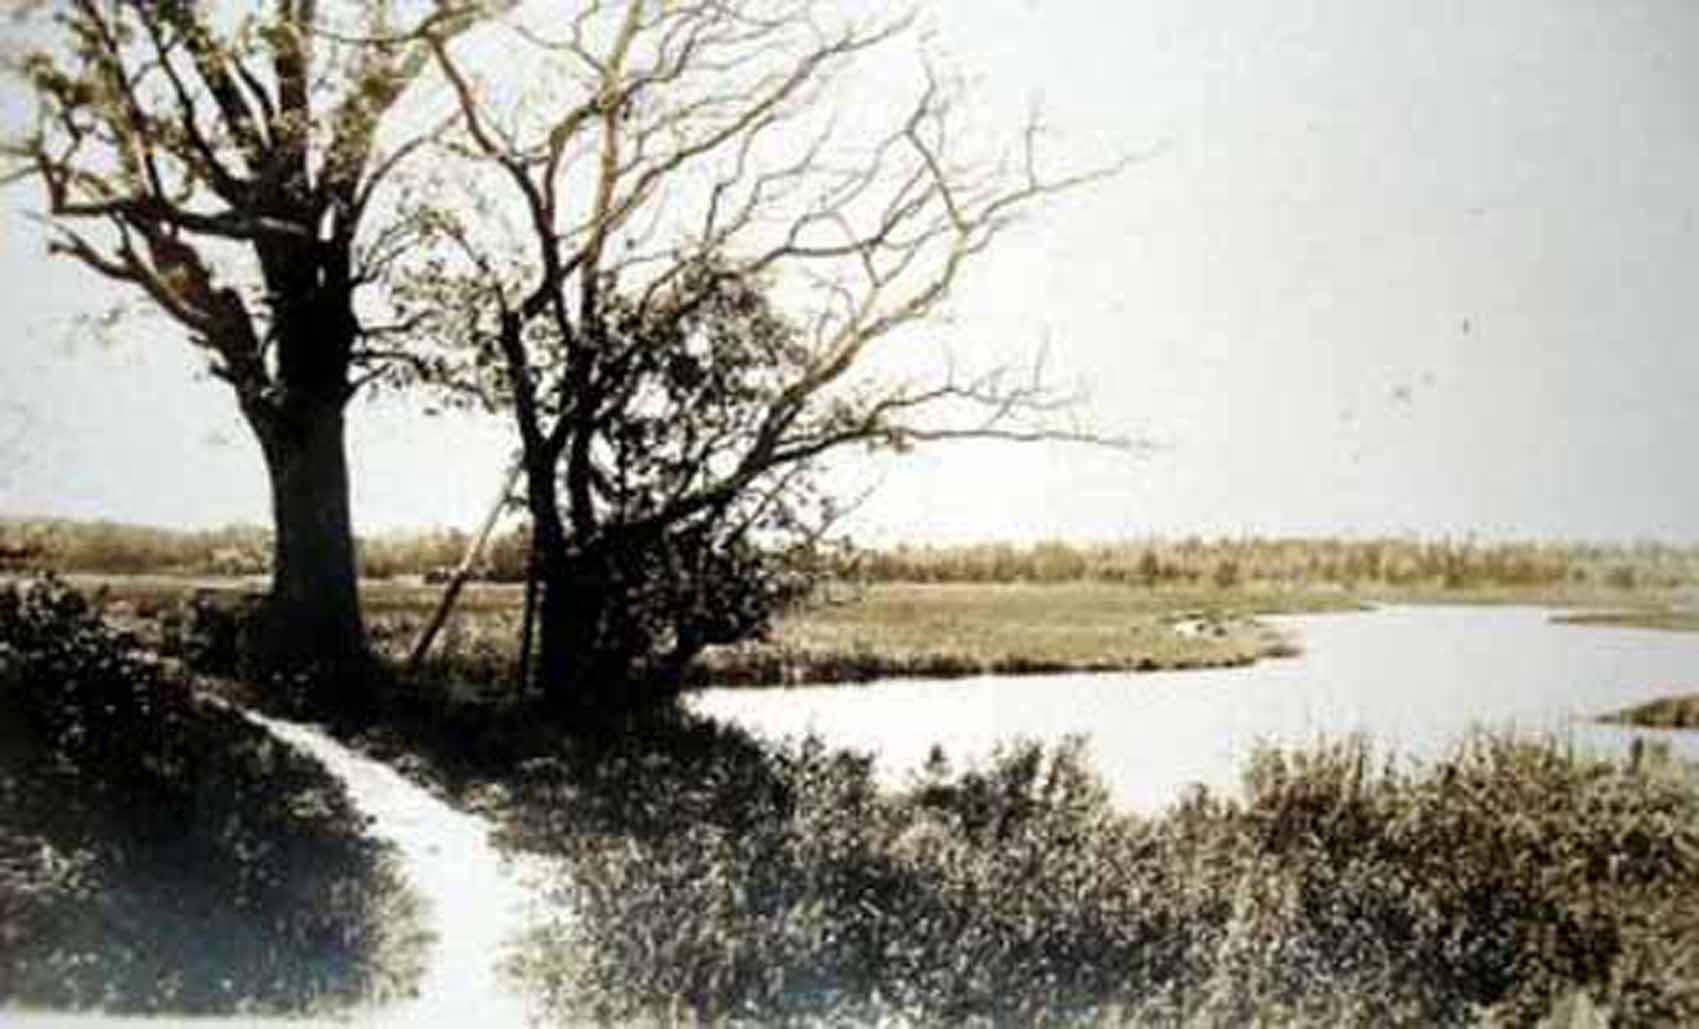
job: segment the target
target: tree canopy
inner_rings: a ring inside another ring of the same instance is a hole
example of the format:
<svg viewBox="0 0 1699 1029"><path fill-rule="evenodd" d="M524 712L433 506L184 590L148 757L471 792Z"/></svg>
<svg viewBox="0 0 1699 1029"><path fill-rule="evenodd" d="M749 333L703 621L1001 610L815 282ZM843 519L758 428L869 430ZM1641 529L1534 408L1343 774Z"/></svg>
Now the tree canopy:
<svg viewBox="0 0 1699 1029"><path fill-rule="evenodd" d="M1049 174L1042 165L1037 121L1012 126L1004 147L974 150L956 139L961 86L917 61L908 98L850 111L842 77L913 38L916 18L808 0L672 3L629 1L546 8L551 17L513 19L503 86L468 51L429 29L423 32L454 100L454 126L441 145L443 182L462 184L465 199L417 211L436 244L416 251L400 304L427 313L424 332L451 356L429 376L452 391L508 410L521 441L544 590L541 675L556 700L584 711L620 707L619 690L711 641L757 630L786 590L760 591L757 555L817 540L834 507L815 491L821 460L847 445L902 449L916 442L963 437L1095 439L1060 420L1066 401L1042 381L998 370L975 377L878 375L869 358L877 345L935 348L942 340L925 325L968 265L1038 201L1112 173L1119 165Z"/></svg>
<svg viewBox="0 0 1699 1029"><path fill-rule="evenodd" d="M553 700L582 711L623 707L631 682L671 678L700 647L760 632L777 608L806 588L808 560L839 509L819 479L826 458L845 447L902 450L918 442L967 437L1097 439L1063 421L1067 401L1040 378L998 368L967 375L938 360L924 373L895 374L880 355L941 352L946 338L931 321L964 271L1042 200L1113 173L1123 162L1055 172L1046 167L1037 118L1003 127L995 142L963 123L964 87L925 59L915 11L814 0L589 0L579 3L280 3L264 11L174 2L74 0L54 17L63 39L20 64L39 105L34 131L9 146L13 171L43 186L53 249L133 288L178 323L233 392L268 461L278 535L271 638L349 654L361 649L341 411L363 383L418 384L508 413L519 439L542 598L542 675ZM378 189L412 155L428 156L405 193L375 205Z"/></svg>

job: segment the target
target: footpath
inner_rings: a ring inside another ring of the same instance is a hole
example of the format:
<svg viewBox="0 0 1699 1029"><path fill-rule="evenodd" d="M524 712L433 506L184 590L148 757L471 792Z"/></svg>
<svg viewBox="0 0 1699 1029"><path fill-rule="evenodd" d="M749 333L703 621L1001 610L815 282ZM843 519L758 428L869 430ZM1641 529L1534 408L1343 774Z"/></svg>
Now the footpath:
<svg viewBox="0 0 1699 1029"><path fill-rule="evenodd" d="M502 969L523 932L547 917L547 866L538 860L516 862L503 857L489 842L490 824L483 818L458 811L382 763L352 751L316 727L246 712L247 716L290 745L313 756L345 783L354 806L372 819L371 834L396 846L403 874L425 906L424 921L433 938L426 947L425 970L415 997L367 1008L353 1008L325 1018L141 1016L7 1011L0 1020L8 1029L111 1029L122 1026L218 1028L232 1027L440 1027L444 1029L518 1029L531 1023L533 1012L521 990Z"/></svg>

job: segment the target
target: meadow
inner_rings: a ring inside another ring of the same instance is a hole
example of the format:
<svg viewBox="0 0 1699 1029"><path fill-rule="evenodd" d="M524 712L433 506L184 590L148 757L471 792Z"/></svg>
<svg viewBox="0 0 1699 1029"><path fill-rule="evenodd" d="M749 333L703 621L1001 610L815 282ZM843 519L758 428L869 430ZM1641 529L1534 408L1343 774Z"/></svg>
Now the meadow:
<svg viewBox="0 0 1699 1029"><path fill-rule="evenodd" d="M1256 618L1261 614L1356 610L1360 602L1342 591L1196 587L1134 588L1102 582L1078 581L1057 583L951 584L917 583L825 584L810 603L782 617L765 639L709 649L688 672L689 685L783 686L804 683L861 683L892 676L950 678L984 674L1173 669L1237 666L1296 652L1292 643ZM110 617L172 654L192 645L225 652L209 664L227 671L234 666L240 608L263 591L264 580L194 576L76 574L66 580L96 597ZM475 581L464 589L419 674L431 682L511 680L517 669L524 587ZM442 595L443 587L411 579L365 580L361 588L371 642L381 655L398 664L409 654Z"/></svg>

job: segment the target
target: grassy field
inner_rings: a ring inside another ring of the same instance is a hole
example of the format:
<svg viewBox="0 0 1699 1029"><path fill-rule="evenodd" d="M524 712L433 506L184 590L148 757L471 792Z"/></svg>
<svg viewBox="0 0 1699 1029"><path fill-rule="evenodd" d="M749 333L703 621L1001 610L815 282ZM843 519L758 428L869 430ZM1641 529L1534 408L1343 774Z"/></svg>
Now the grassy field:
<svg viewBox="0 0 1699 1029"><path fill-rule="evenodd" d="M265 592L270 579L262 575L235 577L207 575L68 573L61 577L77 589L93 594L104 590L110 601L128 604L146 615L160 607L189 602L198 591L208 590L222 593ZM369 615L396 612L429 612L442 595L444 586L426 584L416 577L362 580L360 587L363 607ZM518 610L523 601L523 586L518 584L468 582L457 600L457 611Z"/></svg>
<svg viewBox="0 0 1699 1029"><path fill-rule="evenodd" d="M707 681L721 683L856 681L895 675L950 676L992 673L1104 670L1148 670L1239 665L1295 652L1292 643L1254 617L1258 614L1356 609L1357 603L1341 592L1284 592L1199 588L1143 589L1089 581L1049 584L881 584L826 597L819 604L782 621L769 641L711 653L704 663Z"/></svg>

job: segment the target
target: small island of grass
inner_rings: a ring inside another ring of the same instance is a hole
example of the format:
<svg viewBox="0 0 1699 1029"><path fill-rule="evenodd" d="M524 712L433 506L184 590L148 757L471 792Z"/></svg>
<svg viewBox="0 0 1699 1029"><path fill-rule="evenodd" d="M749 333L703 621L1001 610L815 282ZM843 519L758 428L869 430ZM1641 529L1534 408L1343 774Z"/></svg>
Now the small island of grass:
<svg viewBox="0 0 1699 1029"><path fill-rule="evenodd" d="M1554 617L1555 622L1568 625L1647 629L1683 632L1699 632L1699 610L1658 607L1568 613Z"/></svg>
<svg viewBox="0 0 1699 1029"><path fill-rule="evenodd" d="M1699 689L1689 693L1662 698L1607 715L1601 721L1644 728L1671 729L1699 729Z"/></svg>

